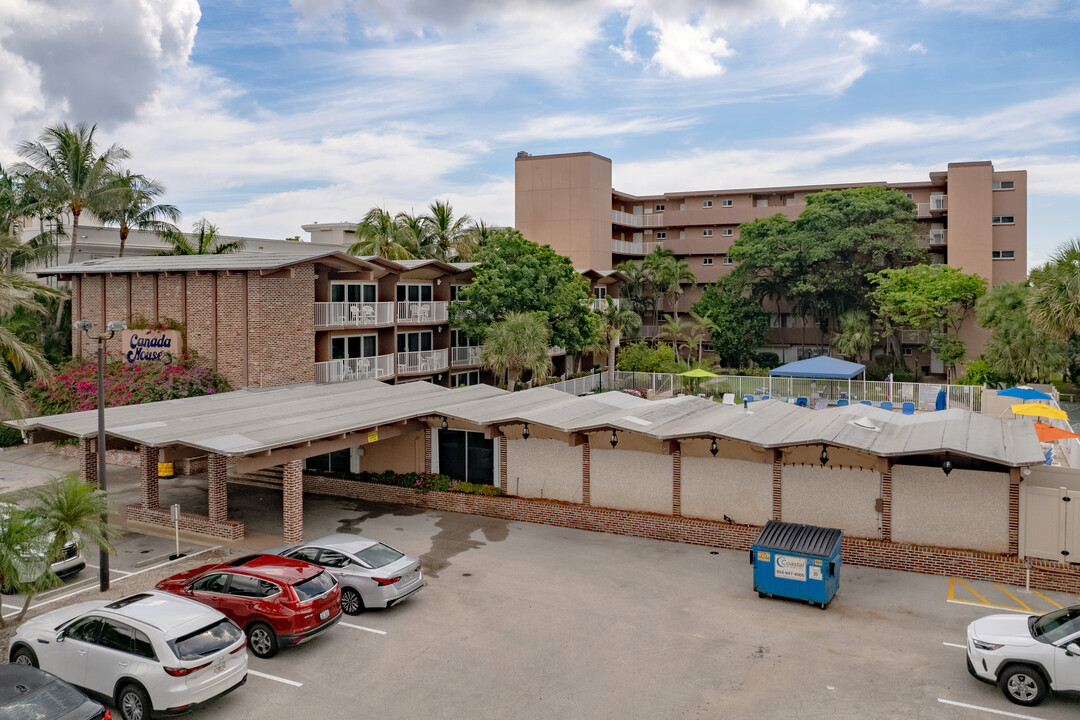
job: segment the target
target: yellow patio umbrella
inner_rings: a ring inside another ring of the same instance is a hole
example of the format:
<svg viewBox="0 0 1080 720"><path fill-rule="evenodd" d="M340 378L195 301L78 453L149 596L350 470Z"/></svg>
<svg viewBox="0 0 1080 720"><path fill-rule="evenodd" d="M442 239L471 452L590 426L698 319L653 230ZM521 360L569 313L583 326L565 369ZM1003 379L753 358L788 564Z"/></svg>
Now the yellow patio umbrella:
<svg viewBox="0 0 1080 720"><path fill-rule="evenodd" d="M1064 411L1053 407L1044 403L1012 404L1011 409L1014 415L1022 415L1044 417L1055 419L1068 420L1068 414Z"/></svg>
<svg viewBox="0 0 1080 720"><path fill-rule="evenodd" d="M697 392L700 388L700 383L702 378L716 378L720 376L700 367L679 373L680 376L694 379L694 391Z"/></svg>

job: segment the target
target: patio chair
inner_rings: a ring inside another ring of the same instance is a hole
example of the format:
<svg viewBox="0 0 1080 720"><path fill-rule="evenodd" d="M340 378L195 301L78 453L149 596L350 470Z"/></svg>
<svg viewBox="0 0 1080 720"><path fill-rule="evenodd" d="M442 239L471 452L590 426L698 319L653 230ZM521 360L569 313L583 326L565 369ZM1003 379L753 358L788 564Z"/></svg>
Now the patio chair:
<svg viewBox="0 0 1080 720"><path fill-rule="evenodd" d="M872 402L868 400L861 400L859 404L865 405L872 406Z"/></svg>
<svg viewBox="0 0 1080 720"><path fill-rule="evenodd" d="M890 401L882 401L880 404L880 408L884 410L891 411L893 410L893 403Z"/></svg>
<svg viewBox="0 0 1080 720"><path fill-rule="evenodd" d="M914 415L915 411L915 406L913 402L904 402L902 405L902 415Z"/></svg>
<svg viewBox="0 0 1080 720"><path fill-rule="evenodd" d="M735 397L734 393L724 393L722 397L722 404L725 405L734 406L735 402Z"/></svg>
<svg viewBox="0 0 1080 720"><path fill-rule="evenodd" d="M765 396L764 394L761 398L762 401L771 399L771 396L767 394Z"/></svg>
<svg viewBox="0 0 1080 720"><path fill-rule="evenodd" d="M362 318L363 322L368 323L374 323L376 318L376 311L374 307L370 305L364 305L362 308Z"/></svg>
<svg viewBox="0 0 1080 720"><path fill-rule="evenodd" d="M837 406L840 407L848 406L850 402L846 399L841 399L837 401Z"/></svg>
<svg viewBox="0 0 1080 720"><path fill-rule="evenodd" d="M356 362L357 368L357 375L360 377L366 377L369 372L371 368L371 362L366 358L361 358Z"/></svg>
<svg viewBox="0 0 1080 720"><path fill-rule="evenodd" d="M821 398L815 403L814 410L823 410L829 407L829 401L825 398Z"/></svg>
<svg viewBox="0 0 1080 720"><path fill-rule="evenodd" d="M800 407L808 407L808 397L797 397L795 404Z"/></svg>
<svg viewBox="0 0 1080 720"><path fill-rule="evenodd" d="M360 322L362 314L361 306L356 305L350 305L349 309L351 320L352 322L356 323Z"/></svg>

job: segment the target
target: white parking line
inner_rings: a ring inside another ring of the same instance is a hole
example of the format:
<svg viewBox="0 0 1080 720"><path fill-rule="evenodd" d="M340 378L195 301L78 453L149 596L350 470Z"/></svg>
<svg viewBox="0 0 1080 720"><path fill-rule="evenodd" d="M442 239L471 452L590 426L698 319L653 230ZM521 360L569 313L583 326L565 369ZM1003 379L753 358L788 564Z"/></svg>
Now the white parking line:
<svg viewBox="0 0 1080 720"><path fill-rule="evenodd" d="M1019 718L1022 720L1042 720L1041 718L988 708L975 705L938 698L938 702L949 705L971 709L978 710L989 713L1015 718Z"/></svg>
<svg viewBox="0 0 1080 720"><path fill-rule="evenodd" d="M7 608L18 610L21 610L21 606L17 606L8 604L3 602L2 607Z"/></svg>
<svg viewBox="0 0 1080 720"><path fill-rule="evenodd" d="M254 670L248 669L248 674L282 683L296 687L302 687L303 683L260 672Z"/></svg>
<svg viewBox="0 0 1080 720"><path fill-rule="evenodd" d="M962 649L967 649L966 645L946 642L941 643L945 646L957 648Z"/></svg>
<svg viewBox="0 0 1080 720"><path fill-rule="evenodd" d="M125 571L110 567L110 572L114 572L126 576L134 574L135 573L131 572ZM91 564L87 564L86 567L98 570L100 569L99 566Z"/></svg>
<svg viewBox="0 0 1080 720"><path fill-rule="evenodd" d="M990 608L994 610L999 610L1024 614L1028 615L1037 614L1028 610L1024 610L1017 608L1012 608L1004 606L994 605L990 605L979 602L974 602L952 599L947 599L945 602L970 606L983 607Z"/></svg>
<svg viewBox="0 0 1080 720"><path fill-rule="evenodd" d="M383 631L362 626L344 622L338 623L343 626L351 628L365 631L381 635L387 635L386 631Z"/></svg>

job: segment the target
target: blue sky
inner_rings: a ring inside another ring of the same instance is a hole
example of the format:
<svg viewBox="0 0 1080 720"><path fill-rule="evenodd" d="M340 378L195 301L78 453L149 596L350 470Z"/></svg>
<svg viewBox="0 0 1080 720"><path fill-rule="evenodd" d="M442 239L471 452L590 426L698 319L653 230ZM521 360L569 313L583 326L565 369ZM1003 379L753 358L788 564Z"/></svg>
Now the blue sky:
<svg viewBox="0 0 1080 720"><path fill-rule="evenodd" d="M1080 11L1072 0L917 0L894 2L831 0L244 0L98 0L6 0L0 34L0 163L14 161L14 145L56 119L97 122L103 139L131 149L131 168L158 177L189 222L205 215L229 234L274 237L301 234L302 223L356 220L373 205L420 210L436 198L451 200L456 210L500 225L513 223L513 159L518 150L541 153L590 150L612 158L615 187L633 193L824 182L920 180L951 161L992 160L997 168L1029 170L1029 261L1038 263L1061 241L1080 234Z"/></svg>

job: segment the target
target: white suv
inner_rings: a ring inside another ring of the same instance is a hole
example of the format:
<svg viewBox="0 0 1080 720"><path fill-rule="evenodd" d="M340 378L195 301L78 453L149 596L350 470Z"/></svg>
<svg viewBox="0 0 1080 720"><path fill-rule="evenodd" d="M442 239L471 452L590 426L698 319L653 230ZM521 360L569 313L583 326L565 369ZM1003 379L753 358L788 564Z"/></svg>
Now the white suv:
<svg viewBox="0 0 1080 720"><path fill-rule="evenodd" d="M11 642L10 661L39 667L115 705L124 720L144 720L159 714L178 714L243 685L247 678L246 638L241 628L216 610L192 600L152 590L109 603L99 602L82 603L40 615L20 625Z"/></svg>
<svg viewBox="0 0 1080 720"><path fill-rule="evenodd" d="M1008 700L1021 705L1032 706L1039 704L1053 691L1080 691L1080 605L1055 610L1042 616L1003 614L988 616L972 622L967 629L967 666L970 673L979 680L998 685Z"/></svg>

